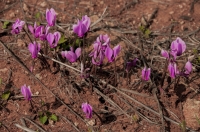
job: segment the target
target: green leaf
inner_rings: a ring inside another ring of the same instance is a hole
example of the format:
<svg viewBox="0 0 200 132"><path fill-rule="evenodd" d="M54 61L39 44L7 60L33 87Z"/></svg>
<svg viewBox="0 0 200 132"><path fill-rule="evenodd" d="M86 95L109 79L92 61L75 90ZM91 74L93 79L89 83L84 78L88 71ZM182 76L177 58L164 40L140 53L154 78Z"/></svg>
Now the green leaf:
<svg viewBox="0 0 200 132"><path fill-rule="evenodd" d="M140 27L139 25L139 29L144 33L145 32L145 28L142 24Z"/></svg>
<svg viewBox="0 0 200 132"><path fill-rule="evenodd" d="M37 12L35 16L36 19L39 19L40 17L40 12Z"/></svg>
<svg viewBox="0 0 200 132"><path fill-rule="evenodd" d="M8 21L4 21L2 28L5 29L6 29L8 25L10 22Z"/></svg>
<svg viewBox="0 0 200 132"><path fill-rule="evenodd" d="M51 120L56 121L58 120L58 117L54 114L53 113L50 117Z"/></svg>
<svg viewBox="0 0 200 132"><path fill-rule="evenodd" d="M46 116L43 116L39 117L40 122L43 124L45 124L47 121L48 117Z"/></svg>
<svg viewBox="0 0 200 132"><path fill-rule="evenodd" d="M149 38L149 36L151 32L149 29L146 29L145 32L145 37L148 38Z"/></svg>
<svg viewBox="0 0 200 132"><path fill-rule="evenodd" d="M59 44L61 44L67 41L67 40L64 35L62 35L58 43Z"/></svg>
<svg viewBox="0 0 200 132"><path fill-rule="evenodd" d="M2 78L0 78L0 86L2 83Z"/></svg>
<svg viewBox="0 0 200 132"><path fill-rule="evenodd" d="M10 91L6 91L8 92L4 92L2 95L2 99L7 100L8 100L8 99L10 96Z"/></svg>

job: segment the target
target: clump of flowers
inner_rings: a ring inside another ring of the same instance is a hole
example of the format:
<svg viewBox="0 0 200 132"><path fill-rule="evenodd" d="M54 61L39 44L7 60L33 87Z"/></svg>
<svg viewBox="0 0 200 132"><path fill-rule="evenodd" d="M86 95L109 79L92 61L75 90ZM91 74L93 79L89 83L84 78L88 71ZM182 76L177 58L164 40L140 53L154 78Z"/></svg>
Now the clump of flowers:
<svg viewBox="0 0 200 132"><path fill-rule="evenodd" d="M88 118L92 118L92 106L86 102L87 103L82 103L82 106L81 106L84 113L85 113L87 119Z"/></svg>
<svg viewBox="0 0 200 132"><path fill-rule="evenodd" d="M38 54L38 52L39 52L41 47L40 44L34 41L34 42L29 44L28 47L29 50L31 54L33 59L37 58Z"/></svg>
<svg viewBox="0 0 200 132"><path fill-rule="evenodd" d="M177 56L181 56L185 51L186 49L186 45L185 43L181 38L177 37L177 39L172 42L170 48L170 52L168 53L169 52L165 50L161 50L161 55L167 59L168 61L168 70L171 78L175 78L177 74L178 75L186 76L190 74L192 70L192 65L190 61L187 62L185 66L185 70L183 73L182 71L180 72L177 67L176 60Z"/></svg>
<svg viewBox="0 0 200 132"><path fill-rule="evenodd" d="M14 34L19 34L21 31L25 23L25 22L18 19L17 19L13 25L12 24L12 28L11 33Z"/></svg>
<svg viewBox="0 0 200 132"><path fill-rule="evenodd" d="M81 38L89 31L90 23L91 23L90 18L86 15L84 16L83 16L81 20L78 20L77 24L75 24L73 25L73 29L74 33L75 33Z"/></svg>
<svg viewBox="0 0 200 132"><path fill-rule="evenodd" d="M48 26L47 25L44 29L44 26L37 26L37 24L35 21L34 26L28 25L28 28L31 33L32 33L35 38L40 38L40 40L46 40L46 37L48 33L50 27Z"/></svg>
<svg viewBox="0 0 200 132"><path fill-rule="evenodd" d="M74 50L71 46L70 51L62 51L61 54L62 56L68 59L71 63L76 62L76 60L80 57L81 53L81 48L77 48L74 53Z"/></svg>
<svg viewBox="0 0 200 132"><path fill-rule="evenodd" d="M30 86L26 86L26 84L24 84L21 88L21 92L25 99L29 101L31 100L31 95L32 95L31 91Z"/></svg>

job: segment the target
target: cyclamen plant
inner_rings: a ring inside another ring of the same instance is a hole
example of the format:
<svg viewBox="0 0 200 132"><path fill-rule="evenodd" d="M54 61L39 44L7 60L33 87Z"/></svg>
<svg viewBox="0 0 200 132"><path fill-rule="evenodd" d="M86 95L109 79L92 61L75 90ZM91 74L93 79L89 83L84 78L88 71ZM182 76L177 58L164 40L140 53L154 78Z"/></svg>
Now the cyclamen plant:
<svg viewBox="0 0 200 132"><path fill-rule="evenodd" d="M170 49L170 53L168 53L168 51L162 49L161 51L161 55L167 59L168 61L168 70L170 74L171 79L172 78L174 78L178 75L186 76L190 74L192 70L192 65L190 61L187 62L185 66L185 70L184 72L180 72L177 67L176 60L177 56L181 56L185 51L186 49L186 45L185 43L181 38L177 37L177 39L171 43Z"/></svg>
<svg viewBox="0 0 200 132"><path fill-rule="evenodd" d="M89 31L90 24L91 22L90 23L90 18L86 15L84 16L83 16L81 20L78 20L78 23L73 25L73 29L74 33L76 33L81 39L85 34L86 33Z"/></svg>
<svg viewBox="0 0 200 132"><path fill-rule="evenodd" d="M81 106L84 113L85 113L87 119L88 118L92 118L92 106L86 102L87 103L82 103L82 106Z"/></svg>
<svg viewBox="0 0 200 132"><path fill-rule="evenodd" d="M68 59L71 63L76 62L76 60L80 57L81 53L81 48L77 48L74 53L74 50L71 46L70 51L62 51L61 54L62 56Z"/></svg>
<svg viewBox="0 0 200 132"><path fill-rule="evenodd" d="M52 7L51 9L47 9L46 12L46 20L48 24L48 26L55 26L56 20L56 13L54 9Z"/></svg>
<svg viewBox="0 0 200 132"><path fill-rule="evenodd" d="M61 34L58 32L54 32L53 34L51 33L48 34L47 37L46 37L49 44L51 48L55 48L57 45L61 37Z"/></svg>
<svg viewBox="0 0 200 132"><path fill-rule="evenodd" d="M26 84L24 84L21 88L21 92L25 99L29 101L31 100L31 95L32 95L31 91L30 86L26 86Z"/></svg>
<svg viewBox="0 0 200 132"><path fill-rule="evenodd" d="M150 79L151 69L149 68L144 67L144 69L142 71L142 78L144 81L148 81Z"/></svg>
<svg viewBox="0 0 200 132"><path fill-rule="evenodd" d="M29 44L28 47L28 48L31 53L33 59L37 58L38 54L38 52L39 52L41 47L40 44L34 41L34 42Z"/></svg>
<svg viewBox="0 0 200 132"><path fill-rule="evenodd" d="M46 37L48 33L50 27L48 26L47 25L44 30L44 27L45 26L37 26L37 23L35 22L34 26L28 25L28 27L29 31L33 34L35 38L40 38L40 40L46 40Z"/></svg>
<svg viewBox="0 0 200 132"><path fill-rule="evenodd" d="M12 24L12 28L11 33L14 34L19 34L21 31L25 23L25 22L18 19L17 19L13 25Z"/></svg>

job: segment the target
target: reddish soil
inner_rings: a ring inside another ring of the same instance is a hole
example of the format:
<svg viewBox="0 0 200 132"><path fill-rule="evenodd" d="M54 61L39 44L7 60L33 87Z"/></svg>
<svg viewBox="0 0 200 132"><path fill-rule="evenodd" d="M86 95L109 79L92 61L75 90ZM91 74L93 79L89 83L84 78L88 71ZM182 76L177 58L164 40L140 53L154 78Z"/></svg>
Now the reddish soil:
<svg viewBox="0 0 200 132"><path fill-rule="evenodd" d="M105 60L104 65L98 69L96 74L92 73L95 78L85 80L80 78L80 74L78 72L59 64L59 71L54 73L57 69L51 60L47 59L49 67L45 67L44 63L39 59L35 59L35 67L32 73L47 87L45 88L20 64L0 44L0 77L2 81L1 85L0 94L8 90L12 93L10 99L6 101L1 100L0 109L0 131L24 131L14 125L17 124L22 125L21 120L24 117L28 118L36 123L46 131L58 132L77 131L71 124L74 124L79 131L126 132L156 132L163 131L176 132L183 131L179 124L185 121L189 131L196 131L200 130L200 126L195 118L190 118L194 115L200 119L200 109L196 104L198 105L200 100L199 89L200 84L199 79L199 64L194 61L199 53L193 57L194 50L198 50L200 42L199 36L200 18L200 1L196 0L125 0L101 0L97 1L93 0L88 1L84 0L63 0L59 1L49 0L24 0L21 4L20 0L5 0L0 2L0 14L1 20L0 27L2 27L4 21L7 20L12 22L19 18L28 22L36 22L35 14L38 12L42 13L40 23L45 22L45 12L47 8L53 7L57 13L57 17L58 25L62 27L59 31L64 31L66 37L71 35L75 36L71 29L73 24L83 15L88 15L94 24L99 18L107 7L104 15L108 13L106 17L91 28L86 39L87 49L87 53L91 52L93 43L99 34L108 34L111 39L111 45L121 44L122 49L116 61L117 82L113 80L114 72L114 64L110 64ZM189 56L193 62L193 73L187 78L181 78L178 85L174 88L174 83L169 86L168 72L162 88L166 91L161 90L159 83L164 70L165 60L160 57L160 47L168 50L169 45L176 37L180 37L187 43L187 50L183 57L178 58L179 67L183 66ZM6 29L0 29L0 39L24 65L30 68L32 64L32 59L27 47L30 41L24 32L17 36L10 34L11 25ZM139 51L136 47L141 48L139 41L141 38L144 48L143 53L148 63L152 69L152 80L156 85L158 92L156 96L159 102L157 102L150 82L145 82L141 80L141 71L143 66ZM38 113L43 110L56 114L60 119L56 122L49 122L48 124L42 125L39 120ZM32 98L32 105L22 98L16 98L21 95L20 88L25 84L31 87L32 93L37 96ZM81 107L82 102L89 102L92 106L95 113L91 119L86 119ZM130 71L128 79L124 67L124 62L137 58L140 60L134 68ZM151 35L147 38L144 37L140 38L137 32L141 24L143 25L148 24ZM80 70L80 61L72 64L66 61L63 62ZM165 120L162 123L162 118L159 114L159 105L163 115L174 121ZM36 131L38 128L26 120L27 127ZM53 96L47 89L47 88L63 101L67 105L64 105ZM195 101L194 106L188 106L187 99L191 99ZM130 99L129 96L145 105L143 106ZM120 107L113 106L109 103L109 99ZM110 85L116 85L118 90L114 90ZM54 58L50 51L47 55L51 58ZM158 114L156 114L147 108L154 109ZM85 122L90 123L91 127L87 126ZM69 122L63 119L62 117L68 118ZM195 108L188 111L188 107ZM102 96L97 90L102 91ZM131 44L125 40L130 40ZM108 84L103 84L101 80ZM120 91L126 94L124 96ZM152 17L152 21L148 20Z"/></svg>

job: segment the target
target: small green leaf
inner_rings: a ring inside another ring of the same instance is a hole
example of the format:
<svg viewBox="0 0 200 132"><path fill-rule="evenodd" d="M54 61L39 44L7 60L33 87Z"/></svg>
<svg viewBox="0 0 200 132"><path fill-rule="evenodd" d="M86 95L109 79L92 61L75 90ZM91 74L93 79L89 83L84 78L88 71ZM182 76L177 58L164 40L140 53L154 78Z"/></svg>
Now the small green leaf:
<svg viewBox="0 0 200 132"><path fill-rule="evenodd" d="M53 113L50 117L51 120L56 121L58 120L58 117L54 114Z"/></svg>
<svg viewBox="0 0 200 132"><path fill-rule="evenodd" d="M145 27L141 25L140 27L139 25L140 32L141 30L144 34L145 30Z"/></svg>
<svg viewBox="0 0 200 132"><path fill-rule="evenodd" d="M10 22L8 21L4 21L2 28L5 29L6 29L8 25Z"/></svg>
<svg viewBox="0 0 200 132"><path fill-rule="evenodd" d="M64 35L62 35L58 43L59 44L61 44L67 41L67 40Z"/></svg>
<svg viewBox="0 0 200 132"><path fill-rule="evenodd" d="M39 19L40 17L40 12L37 12L35 16L36 19Z"/></svg>
<svg viewBox="0 0 200 132"><path fill-rule="evenodd" d="M47 121L48 117L46 116L43 116L39 117L40 122L43 124L45 124Z"/></svg>
<svg viewBox="0 0 200 132"><path fill-rule="evenodd" d="M195 48L193 51L194 54L197 54L198 52L197 48L196 50Z"/></svg>
<svg viewBox="0 0 200 132"><path fill-rule="evenodd" d="M2 83L2 78L0 78L0 86Z"/></svg>
<svg viewBox="0 0 200 132"><path fill-rule="evenodd" d="M145 32L145 37L148 38L149 38L149 36L151 33L152 32L148 29L146 29Z"/></svg>
<svg viewBox="0 0 200 132"><path fill-rule="evenodd" d="M6 91L8 92L4 92L2 95L2 99L7 100L8 100L8 99L10 96L10 91Z"/></svg>

